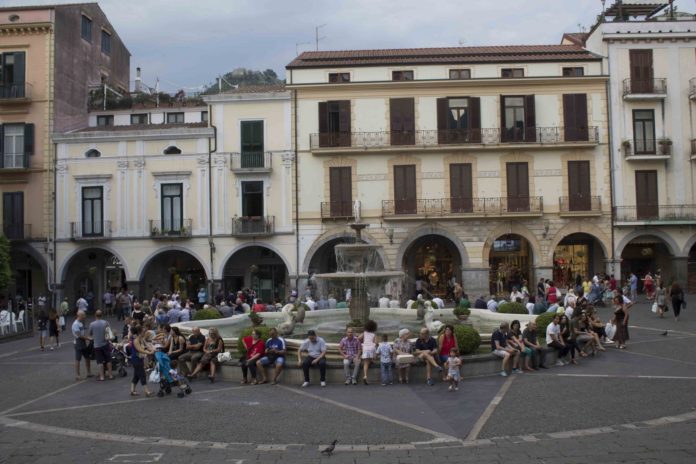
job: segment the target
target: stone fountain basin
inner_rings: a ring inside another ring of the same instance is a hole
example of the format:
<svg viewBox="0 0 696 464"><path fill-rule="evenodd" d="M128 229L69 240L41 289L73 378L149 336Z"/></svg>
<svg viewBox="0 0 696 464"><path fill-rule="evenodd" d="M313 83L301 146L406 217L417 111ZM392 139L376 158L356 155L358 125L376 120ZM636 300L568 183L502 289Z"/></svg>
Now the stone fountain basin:
<svg viewBox="0 0 696 464"><path fill-rule="evenodd" d="M342 337L350 318L347 309L330 309L328 310L307 311L303 324L296 324L293 334L284 337L290 356L295 356L300 345L306 338L307 331L312 329L327 342L329 359L339 357L338 343ZM382 333L387 333L390 341L396 340L400 328L408 328L415 337L425 322L417 320L416 309L372 308L369 316L378 323L378 342ZM243 330L252 326L247 314L243 314L221 319L184 322L175 324L185 336L189 335L193 327L198 326L203 334L207 335L208 329L214 326L218 329L225 343L225 351L236 351L238 337ZM520 321L523 327L530 321L536 319L536 315L503 314L472 308L467 323L473 326L481 335L483 339L489 339L492 332L503 322ZM454 316L451 308L435 309L434 319L445 323L458 324L457 318ZM266 326L275 327L284 322L285 316L282 312L261 313ZM363 331L358 328L354 328L356 334Z"/></svg>

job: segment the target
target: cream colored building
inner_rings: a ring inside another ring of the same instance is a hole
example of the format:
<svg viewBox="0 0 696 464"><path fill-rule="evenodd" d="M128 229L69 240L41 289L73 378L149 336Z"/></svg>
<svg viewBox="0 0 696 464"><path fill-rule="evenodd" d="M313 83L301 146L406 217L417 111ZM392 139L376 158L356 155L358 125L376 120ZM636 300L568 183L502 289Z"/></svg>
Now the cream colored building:
<svg viewBox="0 0 696 464"><path fill-rule="evenodd" d="M574 45L304 52L287 66L287 86L296 93L292 108L294 141L298 155L299 262L302 278L333 269L333 245L351 239L347 223L353 220L355 202L359 201L361 220L370 224L364 239L385 248L380 257L384 268L407 272L404 289L389 288L385 291L406 298L414 294L419 275L432 295L447 295L446 281L453 276L472 295L506 292L526 278L532 291L540 277L556 279L562 287L577 277L611 269L612 250L606 86L606 70L600 57Z"/></svg>
<svg viewBox="0 0 696 464"><path fill-rule="evenodd" d="M125 285L142 298L149 297L157 290L165 292L175 290L194 300L201 286L213 292L222 287L226 292L253 285L265 299L284 298L289 274L293 272L292 195L291 172L293 157L290 147L290 95L284 88L248 89L206 97L208 106L168 108L163 113L184 113L174 121L159 116L160 109L148 110L148 123L137 117L132 125L130 114L143 114L143 109L110 112L101 110L90 117L93 127L54 136L58 148L57 213L57 248L58 276L67 297L92 293L98 302L106 289L117 289ZM111 117L108 127L95 126L99 117Z"/></svg>
<svg viewBox="0 0 696 464"><path fill-rule="evenodd" d="M667 1L650 3L625 0L611 4L604 15L588 34L566 37L603 57L603 66L610 75L609 92L611 115L611 149L613 165L613 192L615 237L614 254L621 262L622 275L632 271L643 277L646 271L656 272L659 268L669 283L673 278L684 284L688 278L691 291L696 291L696 122L694 114L696 95L696 21L692 15L672 11Z"/></svg>

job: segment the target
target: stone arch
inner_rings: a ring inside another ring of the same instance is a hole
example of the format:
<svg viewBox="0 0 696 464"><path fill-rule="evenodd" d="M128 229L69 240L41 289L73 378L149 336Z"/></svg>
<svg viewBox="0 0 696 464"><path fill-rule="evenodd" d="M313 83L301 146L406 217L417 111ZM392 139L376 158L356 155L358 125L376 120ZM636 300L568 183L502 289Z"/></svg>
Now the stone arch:
<svg viewBox="0 0 696 464"><path fill-rule="evenodd" d="M659 229L649 228L651 229L637 229L632 231L622 238L616 247L617 256L621 256L625 247L634 239L643 236L653 236L661 239L668 248L673 256L681 256L681 249L671 235Z"/></svg>
<svg viewBox="0 0 696 464"><path fill-rule="evenodd" d="M492 249L493 243L497 238L506 235L513 234L518 235L526 239L529 243L532 249L533 255L533 259L532 266L536 266L540 265L541 251L541 246L535 235L526 227L519 224L511 223L506 225L501 225L492 231L488 236L484 245L482 255L482 262L487 266L489 262L491 249Z"/></svg>
<svg viewBox="0 0 696 464"><path fill-rule="evenodd" d="M219 276L223 276L228 262L230 258L243 249L254 247L259 247L268 249L274 252L283 262L286 268L288 275L293 275L292 268L286 257L282 254L278 248L270 244L262 242L248 242L239 245L229 251L221 261L220 263L219 272L215 275Z"/></svg>
<svg viewBox="0 0 696 464"><path fill-rule="evenodd" d="M466 250L458 236L453 232L437 223L432 225L424 225L410 232L406 238L402 242L397 252L395 261L400 267L402 264L406 253L414 242L418 239L430 235L438 235L450 240L457 250L459 252L462 268L465 268L465 263L469 263L470 261Z"/></svg>
<svg viewBox="0 0 696 464"><path fill-rule="evenodd" d="M682 254L684 256L689 256L691 249L695 244L696 246L696 234L693 234L687 241L683 249Z"/></svg>
<svg viewBox="0 0 696 464"><path fill-rule="evenodd" d="M66 274L69 267L74 258L83 252L95 249L101 250L109 253L116 257L120 262L126 277L127 281L135 280L129 271L129 266L121 253L119 253L111 247L104 245L92 245L83 247L76 249L71 252L62 260L62 264L58 267L57 274L60 278L60 282L64 282L66 279Z"/></svg>
<svg viewBox="0 0 696 464"><path fill-rule="evenodd" d="M44 256L35 248L29 245L25 244L14 244L11 248L11 252L19 252L28 254L33 259L37 262L47 279L50 274L51 274L51 270Z"/></svg>
<svg viewBox="0 0 696 464"><path fill-rule="evenodd" d="M561 228L552 239L547 255L545 258L545 262L552 263L556 247L557 247L564 238L570 235L582 233L591 236L599 242L606 260L611 258L611 252L610 239L596 226L592 224L581 222L573 222Z"/></svg>
<svg viewBox="0 0 696 464"><path fill-rule="evenodd" d="M178 251L187 254L197 260L203 269L208 280L212 279L207 261L203 259L192 249L176 245L170 245L166 247L159 248L146 257L142 262L138 271L138 280L144 280L144 273L148 266L159 256L167 252Z"/></svg>
<svg viewBox="0 0 696 464"><path fill-rule="evenodd" d="M333 229L326 232L314 240L312 244L305 254L301 269L301 273L307 273L313 257L324 245L333 240L344 238L349 240L351 239L355 240L355 233L345 228L340 228L338 229ZM373 245L380 245L380 243L370 234L365 230L362 230L361 236L366 243ZM385 269L391 269L389 261L383 248L379 248L377 251Z"/></svg>

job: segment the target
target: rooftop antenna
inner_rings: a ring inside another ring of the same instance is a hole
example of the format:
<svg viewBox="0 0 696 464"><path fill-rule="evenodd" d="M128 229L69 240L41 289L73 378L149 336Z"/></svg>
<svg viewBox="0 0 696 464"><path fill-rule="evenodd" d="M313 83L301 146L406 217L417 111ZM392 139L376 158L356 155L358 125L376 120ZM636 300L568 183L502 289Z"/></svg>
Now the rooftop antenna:
<svg viewBox="0 0 696 464"><path fill-rule="evenodd" d="M319 29L324 27L327 25L325 24L321 24L323 25L316 26L315 29L315 50L319 52L319 41L326 38L326 36L319 37Z"/></svg>
<svg viewBox="0 0 696 464"><path fill-rule="evenodd" d="M306 45L311 45L311 42L298 42L294 45L296 45L296 56L299 55L299 46Z"/></svg>

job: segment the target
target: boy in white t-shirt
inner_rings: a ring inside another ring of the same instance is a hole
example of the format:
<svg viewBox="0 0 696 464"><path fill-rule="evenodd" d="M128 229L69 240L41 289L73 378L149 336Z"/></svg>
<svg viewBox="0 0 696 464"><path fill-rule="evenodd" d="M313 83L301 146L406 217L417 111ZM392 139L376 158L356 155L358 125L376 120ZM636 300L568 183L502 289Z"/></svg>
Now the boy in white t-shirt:
<svg viewBox="0 0 696 464"><path fill-rule="evenodd" d="M382 340L377 347L377 352L380 356L381 376L381 385L384 386L393 384L392 371L392 367L393 349L392 345L388 341L387 333L382 335Z"/></svg>
<svg viewBox="0 0 696 464"><path fill-rule="evenodd" d="M457 349L453 347L450 349L449 356L444 366L448 369L446 379L450 384L448 391L458 391L458 384L461 378L460 369L462 364L462 360L458 355Z"/></svg>

